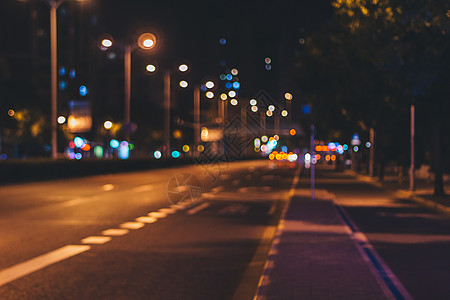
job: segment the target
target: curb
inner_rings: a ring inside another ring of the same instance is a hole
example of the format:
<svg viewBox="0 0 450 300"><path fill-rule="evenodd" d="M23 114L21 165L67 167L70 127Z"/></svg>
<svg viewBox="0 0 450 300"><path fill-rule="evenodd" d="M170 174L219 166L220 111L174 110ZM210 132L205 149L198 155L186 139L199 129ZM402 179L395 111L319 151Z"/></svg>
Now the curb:
<svg viewBox="0 0 450 300"><path fill-rule="evenodd" d="M399 189L395 194L401 197L405 197L419 204L446 214L450 214L450 207L428 199L415 195L409 191ZM365 175L358 174L355 172L351 172L357 179L369 183L379 188L383 188L383 184L381 182L377 181L370 177Z"/></svg>

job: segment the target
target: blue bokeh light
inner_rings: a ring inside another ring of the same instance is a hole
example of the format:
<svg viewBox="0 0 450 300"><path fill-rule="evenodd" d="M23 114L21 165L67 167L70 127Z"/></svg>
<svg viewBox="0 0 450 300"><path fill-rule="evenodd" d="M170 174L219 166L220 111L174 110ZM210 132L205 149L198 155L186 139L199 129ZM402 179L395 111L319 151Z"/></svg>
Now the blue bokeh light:
<svg viewBox="0 0 450 300"><path fill-rule="evenodd" d="M88 92L87 87L83 85L82 84L79 88L79 92L80 96L86 96Z"/></svg>
<svg viewBox="0 0 450 300"><path fill-rule="evenodd" d="M235 89L239 89L240 87L240 83L238 82L234 82L233 85L234 90Z"/></svg>
<svg viewBox="0 0 450 300"><path fill-rule="evenodd" d="M173 158L177 158L180 157L180 152L178 151L173 151L171 154Z"/></svg>

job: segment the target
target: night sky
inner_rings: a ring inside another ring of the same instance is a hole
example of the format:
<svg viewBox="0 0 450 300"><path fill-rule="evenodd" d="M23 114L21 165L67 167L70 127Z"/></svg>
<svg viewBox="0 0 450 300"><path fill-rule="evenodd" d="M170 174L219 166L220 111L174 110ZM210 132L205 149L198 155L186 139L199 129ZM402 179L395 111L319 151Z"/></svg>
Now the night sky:
<svg viewBox="0 0 450 300"><path fill-rule="evenodd" d="M299 108L301 104L301 93L295 89L295 83L291 81L289 73L293 66L296 54L306 46L298 42L328 22L332 12L329 1L197 1L85 0L85 2L65 1L58 10L58 66L72 62L79 70L77 84L88 83L88 88L92 88L89 96L93 103L94 112L101 115L98 119L109 117L120 119L123 113L123 64L118 53L116 60L110 60L95 46L104 34L111 34L116 42L127 43L135 41L140 33L148 30L158 35L158 50L151 53L133 52L132 109L132 120L148 119L148 115L140 115L141 111L157 110L162 108L162 75L155 75L150 77L143 74L143 66L148 63L156 63L161 70L173 70L179 62L188 62L191 68L188 80L197 84L206 78L215 78L235 67L239 70L240 91L239 96L243 99L250 99L262 90L266 91L276 100L281 99L286 91L293 92L297 100L293 108ZM33 97L41 97L40 103L47 102L49 87L49 41L48 37L49 23L49 9L42 1L34 0L23 1L11 0L2 0L0 4L0 75L14 83L21 82L34 75L40 80L40 91L31 86ZM42 35L38 40L39 52L33 53L44 62L30 71L33 37L37 29L32 27L31 14L36 11L37 28ZM187 92L174 92L173 113L179 114L176 109L190 111L192 90ZM64 111L65 102L74 98L70 93L59 93L60 109ZM9 95L14 95L21 85L8 85ZM271 57L271 71L265 69L265 57ZM1 101L16 104L18 97L11 101L11 96ZM155 124L159 124L160 112L154 116ZM222 38L227 40L224 45L219 42ZM75 35L69 34L74 26ZM37 102L36 98L27 102ZM45 103L43 111L49 107Z"/></svg>

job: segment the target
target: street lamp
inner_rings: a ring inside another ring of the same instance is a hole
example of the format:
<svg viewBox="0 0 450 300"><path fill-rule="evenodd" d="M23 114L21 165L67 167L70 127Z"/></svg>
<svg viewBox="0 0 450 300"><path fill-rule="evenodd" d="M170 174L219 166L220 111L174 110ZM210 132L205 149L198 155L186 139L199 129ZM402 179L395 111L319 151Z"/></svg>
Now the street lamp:
<svg viewBox="0 0 450 300"><path fill-rule="evenodd" d="M154 34L148 33L144 33L139 36L137 44L133 44L121 45L121 47L124 52L124 83L125 87L124 92L124 125L126 128L126 140L129 140L129 134L131 129L130 116L130 110L131 88L131 53L135 50L140 48L144 50L150 50L155 47L156 43L156 38ZM113 46L113 40L108 38L104 38L101 43L105 50Z"/></svg>
<svg viewBox="0 0 450 300"><path fill-rule="evenodd" d="M50 9L50 35L51 57L51 153L52 159L57 159L57 12L58 7L67 0L40 0L46 3ZM82 0L76 0L79 1L84 1Z"/></svg>
<svg viewBox="0 0 450 300"><path fill-rule="evenodd" d="M165 157L169 157L171 152L170 149L170 107L171 89L170 84L171 86L171 71L167 69L164 73L164 129L165 153ZM186 64L181 64L178 66L178 70L183 73L187 72L190 67ZM156 66L152 64L146 65L146 70L150 73L154 73L156 70ZM186 88L188 86L188 82L183 80L179 84L182 88Z"/></svg>

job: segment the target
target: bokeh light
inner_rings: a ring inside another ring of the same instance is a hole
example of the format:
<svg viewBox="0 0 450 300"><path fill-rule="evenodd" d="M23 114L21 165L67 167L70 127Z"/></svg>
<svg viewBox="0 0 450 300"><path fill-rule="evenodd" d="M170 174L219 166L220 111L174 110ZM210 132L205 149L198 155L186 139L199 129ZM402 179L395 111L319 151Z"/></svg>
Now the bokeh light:
<svg viewBox="0 0 450 300"><path fill-rule="evenodd" d="M228 94L229 97L235 97L236 96L236 92L234 91L230 91Z"/></svg>
<svg viewBox="0 0 450 300"><path fill-rule="evenodd" d="M231 105L236 106L238 103L239 102L235 99L231 99L230 101Z"/></svg>
<svg viewBox="0 0 450 300"><path fill-rule="evenodd" d="M152 64L148 64L146 67L146 70L151 73L155 72L156 70L156 66Z"/></svg>
<svg viewBox="0 0 450 300"><path fill-rule="evenodd" d="M288 115L288 111L287 110L283 110L281 113L282 116L285 117Z"/></svg>
<svg viewBox="0 0 450 300"><path fill-rule="evenodd" d="M179 86L183 88L187 88L188 86L188 82L184 80L183 80L179 82Z"/></svg>
<svg viewBox="0 0 450 300"><path fill-rule="evenodd" d="M251 99L250 101L250 105L254 106L257 105L257 100L255 99Z"/></svg>
<svg viewBox="0 0 450 300"><path fill-rule="evenodd" d="M162 153L161 152L157 150L156 152L155 150L153 154L154 158L159 159L162 157Z"/></svg>
<svg viewBox="0 0 450 300"><path fill-rule="evenodd" d="M105 121L104 124L104 128L107 129L107 130L112 128L113 124L111 121Z"/></svg>
<svg viewBox="0 0 450 300"><path fill-rule="evenodd" d="M253 112L257 112L258 111L258 107L256 106L251 106L252 113Z"/></svg>
<svg viewBox="0 0 450 300"><path fill-rule="evenodd" d="M206 96L207 98L212 99L214 97L214 93L210 91L209 90L206 94Z"/></svg>
<svg viewBox="0 0 450 300"><path fill-rule="evenodd" d="M63 116L59 116L57 120L58 124L64 124L66 120L67 119Z"/></svg>

